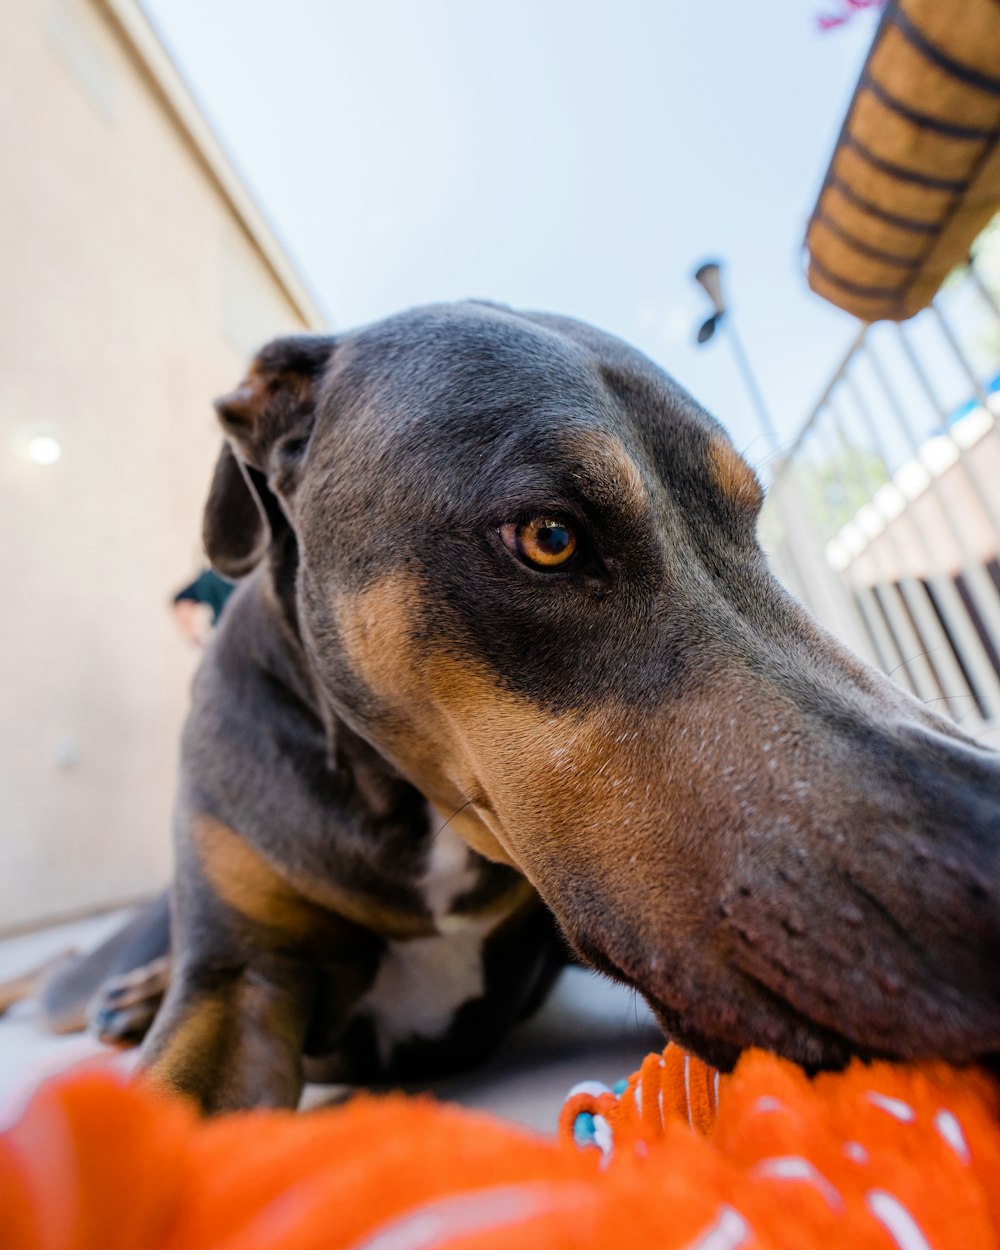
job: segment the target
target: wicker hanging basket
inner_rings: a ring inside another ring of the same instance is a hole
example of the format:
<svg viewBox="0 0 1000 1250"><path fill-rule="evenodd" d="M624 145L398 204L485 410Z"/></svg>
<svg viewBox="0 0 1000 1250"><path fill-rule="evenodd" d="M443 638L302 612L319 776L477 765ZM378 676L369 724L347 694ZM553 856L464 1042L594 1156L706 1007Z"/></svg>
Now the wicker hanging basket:
<svg viewBox="0 0 1000 1250"><path fill-rule="evenodd" d="M889 0L848 112L807 231L808 279L813 291L865 321L909 318L928 304L951 269L965 258L972 240L1000 207L1000 0Z"/></svg>

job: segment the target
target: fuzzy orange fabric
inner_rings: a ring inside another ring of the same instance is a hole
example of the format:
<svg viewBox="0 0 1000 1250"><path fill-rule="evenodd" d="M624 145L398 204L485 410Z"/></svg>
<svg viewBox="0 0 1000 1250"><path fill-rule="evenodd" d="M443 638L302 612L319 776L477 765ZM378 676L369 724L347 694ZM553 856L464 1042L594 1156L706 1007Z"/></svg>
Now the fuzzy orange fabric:
<svg viewBox="0 0 1000 1250"><path fill-rule="evenodd" d="M346 1106L302 1115L259 1111L199 1122L187 1106L103 1070L77 1071L43 1086L19 1122L0 1138L0 1246L7 1250L512 1250L589 1250L626 1245L631 1250L804 1250L835 1245L858 1250L996 1250L1000 1247L1000 1090L985 1074L938 1066L854 1065L847 1073L810 1080L790 1065L756 1052L744 1057L733 1076L723 1078L673 1048L648 1058L622 1095L590 1094L571 1099L563 1120L563 1142L552 1141L491 1118L421 1099L357 1097ZM613 1145L609 1156L567 1142L578 1109L605 1117Z"/></svg>
<svg viewBox="0 0 1000 1250"><path fill-rule="evenodd" d="M766 1245L894 1246L901 1250L925 1250L929 1247L1000 1247L1000 1087L985 1073L976 1069L956 1070L940 1064L907 1065L853 1063L846 1073L809 1078L797 1067L756 1051L744 1056L732 1077L724 1077L676 1047L668 1046L662 1056L650 1054L620 1094L585 1092L566 1100L559 1129L564 1145L573 1141L576 1118L583 1112L603 1120L612 1156L663 1157L665 1143L672 1142L677 1165L687 1167L680 1140L685 1131L704 1138L717 1157L738 1169L741 1182L731 1201L743 1213L759 1212L752 1227L767 1231Z"/></svg>

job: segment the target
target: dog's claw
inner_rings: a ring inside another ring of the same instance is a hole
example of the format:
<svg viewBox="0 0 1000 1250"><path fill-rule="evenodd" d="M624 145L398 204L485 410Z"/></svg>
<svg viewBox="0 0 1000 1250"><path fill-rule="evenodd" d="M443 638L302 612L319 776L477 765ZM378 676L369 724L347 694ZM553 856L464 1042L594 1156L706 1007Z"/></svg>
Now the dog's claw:
<svg viewBox="0 0 1000 1250"><path fill-rule="evenodd" d="M100 1041L112 1045L136 1045L142 1040L156 1015L169 979L169 960L161 957L133 971L111 979L104 983L94 1000L88 1014L89 1029Z"/></svg>

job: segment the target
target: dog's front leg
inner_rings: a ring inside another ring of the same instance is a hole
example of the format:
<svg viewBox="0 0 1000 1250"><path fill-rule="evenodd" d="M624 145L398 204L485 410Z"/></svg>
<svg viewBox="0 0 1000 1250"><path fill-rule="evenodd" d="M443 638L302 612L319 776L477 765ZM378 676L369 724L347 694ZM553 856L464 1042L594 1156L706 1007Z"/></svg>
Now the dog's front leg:
<svg viewBox="0 0 1000 1250"><path fill-rule="evenodd" d="M257 1106L296 1107L303 1084L303 1044L313 1008L315 981L313 972L304 962L281 955L255 953L244 963L182 961L175 969L168 993L143 1050L143 1066L152 1082L191 1098L206 1115Z"/></svg>
<svg viewBox="0 0 1000 1250"><path fill-rule="evenodd" d="M206 1114L260 1106L295 1107L303 1084L303 1049L316 1006L318 968L344 952L362 947L358 927L303 897L263 854L222 821L196 813L183 819L172 902L172 983L143 1049L142 1063L152 1081L192 1098Z"/></svg>

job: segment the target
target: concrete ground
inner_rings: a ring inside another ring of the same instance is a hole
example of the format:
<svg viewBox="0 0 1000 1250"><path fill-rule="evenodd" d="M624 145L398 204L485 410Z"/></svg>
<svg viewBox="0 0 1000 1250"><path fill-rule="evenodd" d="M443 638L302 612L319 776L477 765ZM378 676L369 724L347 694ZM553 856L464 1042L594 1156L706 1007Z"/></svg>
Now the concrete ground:
<svg viewBox="0 0 1000 1250"><path fill-rule="evenodd" d="M492 1060L470 1073L431 1086L436 1096L469 1107L485 1109L516 1122L546 1132L554 1131L562 1102L570 1088L580 1080L597 1080L610 1084L634 1071L648 1051L663 1046L662 1038L647 1008L634 994L582 970L570 969L563 975L542 1011L512 1033ZM95 1055L114 1054L86 1035L53 1037L41 1029L33 1003L24 1001L0 1019L0 1126L16 1117L32 1090L47 1076ZM84 949L98 942L121 922L121 914L90 919L0 941L0 982L16 977L70 948ZM342 1096L342 1091L320 1086L309 1086L302 1105L312 1107ZM135 1052L123 1052L113 1060L125 1067L134 1061Z"/></svg>

